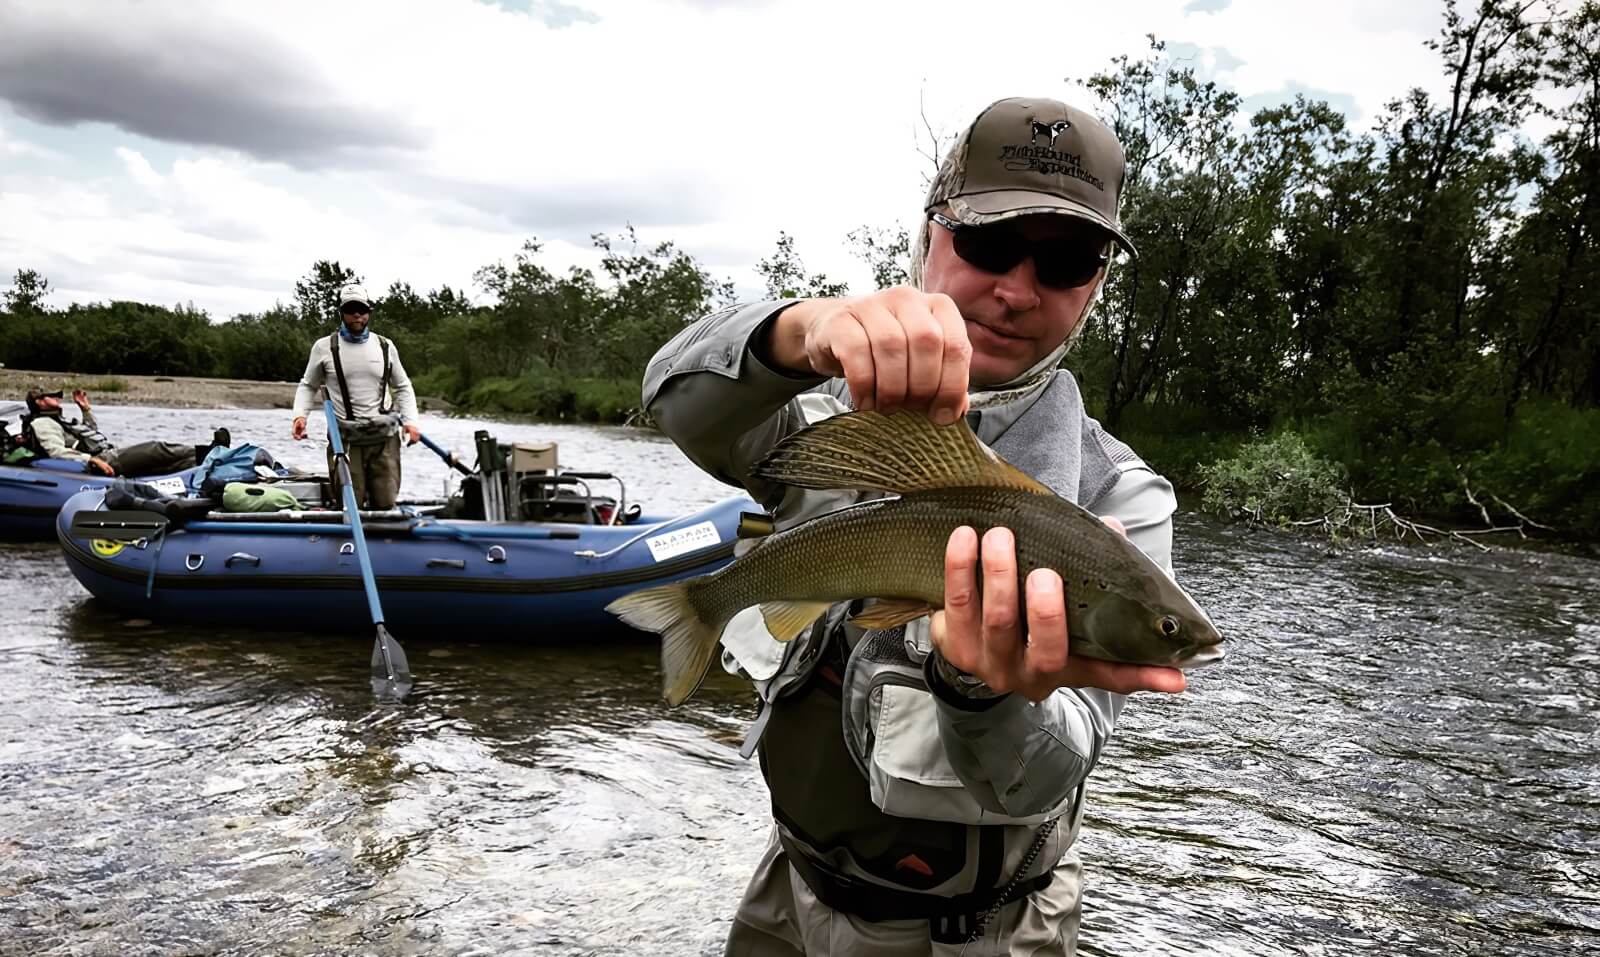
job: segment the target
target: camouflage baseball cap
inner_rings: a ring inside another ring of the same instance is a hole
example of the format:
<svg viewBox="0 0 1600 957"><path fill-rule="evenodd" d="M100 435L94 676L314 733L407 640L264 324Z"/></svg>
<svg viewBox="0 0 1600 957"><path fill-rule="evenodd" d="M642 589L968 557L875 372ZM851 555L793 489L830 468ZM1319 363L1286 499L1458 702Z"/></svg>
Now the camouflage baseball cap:
<svg viewBox="0 0 1600 957"><path fill-rule="evenodd" d="M931 185L924 211L946 204L955 220L968 225L982 225L1036 213L1061 214L1084 220L1104 229L1131 255L1137 252L1119 226L1118 205L1125 172L1124 151L1110 129L1092 115L1052 99L1012 98L997 101L984 109L955 143Z"/></svg>

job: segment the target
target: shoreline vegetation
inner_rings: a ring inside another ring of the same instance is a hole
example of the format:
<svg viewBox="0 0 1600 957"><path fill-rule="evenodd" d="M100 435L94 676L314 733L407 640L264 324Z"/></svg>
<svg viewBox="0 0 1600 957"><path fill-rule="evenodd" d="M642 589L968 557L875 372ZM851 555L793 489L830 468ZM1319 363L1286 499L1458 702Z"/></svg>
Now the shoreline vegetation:
<svg viewBox="0 0 1600 957"><path fill-rule="evenodd" d="M1328 103L1303 97L1248 112L1240 95L1197 73L1192 57L1153 38L1141 56L1123 55L1059 96L1091 107L1115 129L1127 155L1122 221L1140 256L1113 263L1102 298L1064 364L1078 377L1090 413L1182 488L1202 491L1206 510L1249 522L1347 537L1427 536L1429 526L1504 527L1545 536L1600 539L1600 196L1600 0L1552 0L1549 10L1510 0L1445 1L1444 29L1428 45L1444 73L1446 95L1401 90L1362 132ZM538 240L473 274L475 295L447 286L424 292L396 280L374 304L374 330L396 341L419 396L438 396L460 413L509 414L556 421L648 424L639 413L639 384L650 356L689 322L730 304L735 288L670 241L645 245L632 230L592 236L600 268L547 269ZM312 340L334 330L339 285L363 276L337 261L321 260L270 310L223 319L194 308L122 301L50 307L48 278L22 264L0 300L0 363L15 369L59 370L106 400L146 395L144 377L290 384L301 375ZM771 298L844 295L849 287L806 269L792 237L780 231L774 252L753 266ZM906 281L911 238L904 228L860 227L844 238L881 288ZM927 154L941 156L953 136L936 137Z"/></svg>

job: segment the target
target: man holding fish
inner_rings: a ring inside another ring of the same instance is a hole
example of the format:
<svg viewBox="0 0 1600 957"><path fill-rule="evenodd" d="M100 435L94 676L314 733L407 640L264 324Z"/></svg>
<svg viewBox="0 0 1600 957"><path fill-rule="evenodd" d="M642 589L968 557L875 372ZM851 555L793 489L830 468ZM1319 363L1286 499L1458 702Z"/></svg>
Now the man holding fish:
<svg viewBox="0 0 1600 957"><path fill-rule="evenodd" d="M1084 785L1130 692L1184 690L1183 670L1221 657L1212 623L1170 577L1172 486L1085 414L1075 380L1057 365L1100 294L1113 244L1134 253L1117 220L1124 154L1111 131L1089 114L1050 99L1004 99L985 108L955 144L930 189L912 263L913 284L859 297L773 302L734 307L690 325L652 359L643 388L648 411L692 460L718 478L745 487L774 513L777 530L716 575L634 593L611 606L626 622L662 634L665 695L675 705L694 693L714 659L754 681L763 703L746 748L757 747L774 808L774 835L742 901L727 942L728 955L1076 953L1082 870L1072 847L1084 806Z"/></svg>

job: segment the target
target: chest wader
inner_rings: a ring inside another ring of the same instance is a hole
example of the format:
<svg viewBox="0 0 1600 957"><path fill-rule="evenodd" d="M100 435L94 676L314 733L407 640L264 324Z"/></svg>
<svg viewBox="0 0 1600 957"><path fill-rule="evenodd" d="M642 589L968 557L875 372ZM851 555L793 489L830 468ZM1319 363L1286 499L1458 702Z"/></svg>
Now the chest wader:
<svg viewBox="0 0 1600 957"><path fill-rule="evenodd" d="M840 679L844 666L843 639L835 629L826 638L821 662L800 687L765 706L771 711L761 735L760 766L767 783L786 856L818 899L829 907L870 921L929 920L931 940L956 943L968 939L1002 905L1050 885L1051 872L1003 888L1004 825L974 825L885 815L872 801L866 780L839 730L842 697ZM889 888L842 872L826 861L833 855L845 855L866 874L907 889ZM955 895L927 893L965 872L973 873L970 889Z"/></svg>
<svg viewBox="0 0 1600 957"><path fill-rule="evenodd" d="M340 388L345 412L344 421L354 424L356 420L347 380L344 372L340 355L339 334L336 332L330 335L330 349L334 366L336 379ZM391 373L390 356L390 347L388 339L377 335L383 360L383 368L380 383L379 414L385 416L388 412L387 403L389 382ZM348 441L359 440L360 435L344 435L341 429L342 436Z"/></svg>

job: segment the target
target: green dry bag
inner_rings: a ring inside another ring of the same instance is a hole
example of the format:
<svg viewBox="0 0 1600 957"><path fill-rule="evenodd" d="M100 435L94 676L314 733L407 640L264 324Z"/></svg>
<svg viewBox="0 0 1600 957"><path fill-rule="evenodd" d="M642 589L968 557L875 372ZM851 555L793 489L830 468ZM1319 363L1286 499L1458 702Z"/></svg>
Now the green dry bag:
<svg viewBox="0 0 1600 957"><path fill-rule="evenodd" d="M234 482L225 485L222 500L224 510L230 512L264 512L294 509L299 507L299 501L289 492L271 485Z"/></svg>

